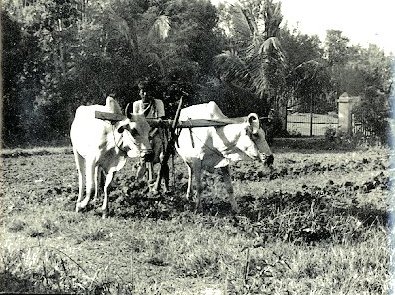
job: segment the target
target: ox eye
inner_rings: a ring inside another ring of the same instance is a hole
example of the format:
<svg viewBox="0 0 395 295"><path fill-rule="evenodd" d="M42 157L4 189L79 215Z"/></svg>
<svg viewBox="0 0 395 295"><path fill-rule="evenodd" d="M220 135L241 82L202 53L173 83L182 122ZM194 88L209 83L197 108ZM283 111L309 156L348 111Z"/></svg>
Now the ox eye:
<svg viewBox="0 0 395 295"><path fill-rule="evenodd" d="M125 127L123 126L120 127L116 130L120 133L124 133L123 132L125 129Z"/></svg>

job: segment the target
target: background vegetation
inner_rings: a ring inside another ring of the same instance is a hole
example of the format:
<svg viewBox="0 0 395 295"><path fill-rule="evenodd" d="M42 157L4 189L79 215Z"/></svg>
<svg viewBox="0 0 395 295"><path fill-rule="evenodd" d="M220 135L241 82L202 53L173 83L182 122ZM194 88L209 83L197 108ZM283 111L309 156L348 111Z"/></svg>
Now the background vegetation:
<svg viewBox="0 0 395 295"><path fill-rule="evenodd" d="M375 45L365 48L350 44L349 39L339 31L329 30L324 44L315 36L308 36L297 30L289 30L284 22L280 4L271 0L261 1L255 0L241 1L241 5L216 7L206 0L102 0L98 1L78 0L4 0L0 9L3 35L2 67L3 77L3 113L2 136L4 147L61 142L68 139L69 128L76 107L82 104L103 103L106 93L115 92L122 106L137 98L136 81L143 77L151 77L157 82L158 96L164 99L170 117L173 113L181 89L190 93L185 105L212 100L216 101L228 116L239 116L253 110L264 116L273 107L278 118L278 130L284 129L287 106L302 111L308 110L313 99L317 113L336 109L336 100L345 90L351 95L360 95L363 102L358 116L374 129L381 130L390 109L388 99L391 83L390 74L392 58Z"/></svg>

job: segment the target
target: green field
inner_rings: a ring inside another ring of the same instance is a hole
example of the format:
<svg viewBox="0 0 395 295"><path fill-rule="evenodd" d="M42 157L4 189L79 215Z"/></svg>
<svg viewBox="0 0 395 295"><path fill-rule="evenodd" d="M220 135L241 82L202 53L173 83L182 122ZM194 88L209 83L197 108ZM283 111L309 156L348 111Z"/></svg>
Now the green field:
<svg viewBox="0 0 395 295"><path fill-rule="evenodd" d="M342 151L295 149L274 147L275 163L272 170L253 163L238 163L232 167L236 199L241 209L238 215L229 214L230 205L226 199L219 174L204 176L205 188L202 212L194 212L192 202L184 200L188 173L178 157L175 161L175 185L172 192L165 195L155 195L149 192L144 183L134 183L133 178L136 164L130 161L116 177L110 197L110 217L102 220L99 208L101 202L94 202L88 212L75 213L74 208L78 190L78 180L72 154L68 148L3 151L2 159L3 175L1 182L1 218L2 226L0 272L0 291L7 292L119 294L388 294L390 277L389 216L392 210L388 197L390 188L389 150L382 148Z"/></svg>

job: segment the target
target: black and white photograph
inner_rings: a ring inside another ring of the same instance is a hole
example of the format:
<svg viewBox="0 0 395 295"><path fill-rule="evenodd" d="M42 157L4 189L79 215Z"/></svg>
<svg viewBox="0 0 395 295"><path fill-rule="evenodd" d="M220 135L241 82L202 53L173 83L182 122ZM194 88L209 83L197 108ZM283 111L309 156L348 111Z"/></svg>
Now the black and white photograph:
<svg viewBox="0 0 395 295"><path fill-rule="evenodd" d="M333 295L395 294L394 166L395 54L394 22L395 5L394 1L322 0L1 0L0 199L0 294L85 294L208 295L287 294Z"/></svg>

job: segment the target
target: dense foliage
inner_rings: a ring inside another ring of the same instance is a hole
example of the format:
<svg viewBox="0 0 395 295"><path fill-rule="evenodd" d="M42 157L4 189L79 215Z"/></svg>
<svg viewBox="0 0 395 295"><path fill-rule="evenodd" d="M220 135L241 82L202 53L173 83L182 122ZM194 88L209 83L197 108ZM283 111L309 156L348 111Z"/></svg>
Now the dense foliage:
<svg viewBox="0 0 395 295"><path fill-rule="evenodd" d="M312 102L318 113L336 109L336 98L345 91L352 95L362 95L363 101L359 112L368 124L387 117L389 107L387 101L390 89L391 58L376 46L365 48L348 44L350 40L339 31L329 31L324 44L315 36L309 36L282 26L281 2L246 0L239 5L214 7L208 0L171 0L159 1L137 0L58 0L54 1L36 0L17 1L8 0L3 3L1 10L3 37L2 65L3 79L3 123L2 138L4 146L48 144L66 140L76 107L82 104L102 103L109 92L115 92L122 107L137 97L136 82L143 77L150 77L157 81L157 95L164 100L169 118L173 115L181 89L191 94L185 101L185 105L215 100L228 116L241 116L253 110L264 116L272 107L278 115L280 130L285 128L286 109L291 106L300 111L310 110Z"/></svg>

